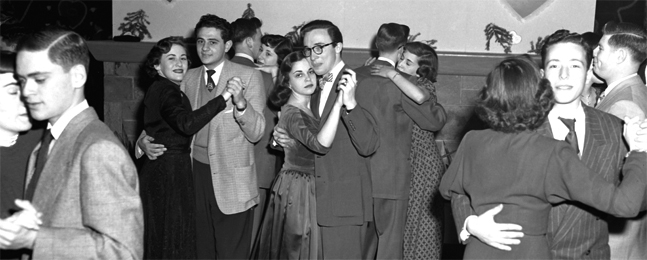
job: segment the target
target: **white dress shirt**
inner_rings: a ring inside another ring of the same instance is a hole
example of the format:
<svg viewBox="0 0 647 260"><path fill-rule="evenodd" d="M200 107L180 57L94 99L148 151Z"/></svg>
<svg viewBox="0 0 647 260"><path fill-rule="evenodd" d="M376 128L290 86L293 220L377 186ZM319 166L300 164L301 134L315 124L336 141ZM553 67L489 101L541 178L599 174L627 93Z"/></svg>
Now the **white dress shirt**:
<svg viewBox="0 0 647 260"><path fill-rule="evenodd" d="M342 61L341 61L329 72L332 73L332 81L328 82L327 82L321 87L322 89L319 106L319 115L322 115L324 109L327 101L327 99L330 93L330 91L334 85L334 82L338 75L341 71L345 65L346 64Z"/></svg>
<svg viewBox="0 0 647 260"><path fill-rule="evenodd" d="M581 158L581 153L584 149L585 131L585 124L586 122L584 110L581 103L579 101L577 108L573 111L560 111L556 109L551 110L548 115L548 119L550 124L554 139L562 141L565 140L567 133L568 135L569 130L563 122L558 118L560 117L568 119L575 119L575 131L577 136L578 146L580 153Z"/></svg>
<svg viewBox="0 0 647 260"><path fill-rule="evenodd" d="M87 100L84 99L82 102L70 108L63 113L60 118L56 121L54 125L48 123L47 129L50 129L53 138L48 148L48 155L55 143L71 120L89 107Z"/></svg>

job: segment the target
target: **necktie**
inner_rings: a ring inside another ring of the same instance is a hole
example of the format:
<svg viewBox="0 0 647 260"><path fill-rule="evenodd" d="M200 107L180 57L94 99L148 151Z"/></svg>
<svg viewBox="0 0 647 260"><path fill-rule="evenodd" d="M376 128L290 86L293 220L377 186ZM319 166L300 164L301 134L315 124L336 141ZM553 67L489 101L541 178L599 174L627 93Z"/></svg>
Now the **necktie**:
<svg viewBox="0 0 647 260"><path fill-rule="evenodd" d="M577 137L575 130L575 119L568 119L560 117L559 116L559 120L562 121L569 130L569 131L565 138L565 141L571 145L575 150L578 154L580 153L579 148Z"/></svg>
<svg viewBox="0 0 647 260"><path fill-rule="evenodd" d="M332 82L333 75L332 73L328 73L321 76L321 78L319 80L319 87L323 89L325 83L328 82Z"/></svg>
<svg viewBox="0 0 647 260"><path fill-rule="evenodd" d="M47 160L49 149L50 144L53 139L50 129L47 129L44 133L41 142L41 146L39 149L36 160L36 166L34 174L32 176L27 188L25 195L25 200L32 200L38 181L45 164Z"/></svg>
<svg viewBox="0 0 647 260"><path fill-rule="evenodd" d="M596 104L596 108L599 103L600 105L600 102L604 99L606 95L605 93L601 93L597 100Z"/></svg>
<svg viewBox="0 0 647 260"><path fill-rule="evenodd" d="M209 92L213 91L213 90L215 87L216 86L214 80L211 78L212 76L215 72L215 70L207 70L208 80L206 87Z"/></svg>

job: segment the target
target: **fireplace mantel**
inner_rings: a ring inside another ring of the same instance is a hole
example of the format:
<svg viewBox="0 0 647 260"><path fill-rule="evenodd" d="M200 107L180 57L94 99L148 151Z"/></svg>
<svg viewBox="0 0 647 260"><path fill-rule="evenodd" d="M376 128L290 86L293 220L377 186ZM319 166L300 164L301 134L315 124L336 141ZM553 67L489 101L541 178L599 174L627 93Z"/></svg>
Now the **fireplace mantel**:
<svg viewBox="0 0 647 260"><path fill-rule="evenodd" d="M450 52L438 51L440 67L439 65L439 74L448 75L483 76L489 72L496 63L511 55L502 54L484 53ZM96 60L107 62L142 63L148 53L155 43L151 42L126 42L104 41L89 41L88 44L91 52ZM351 67L357 67L363 64L367 58L371 56L371 50L359 48L345 48L343 53L345 62Z"/></svg>

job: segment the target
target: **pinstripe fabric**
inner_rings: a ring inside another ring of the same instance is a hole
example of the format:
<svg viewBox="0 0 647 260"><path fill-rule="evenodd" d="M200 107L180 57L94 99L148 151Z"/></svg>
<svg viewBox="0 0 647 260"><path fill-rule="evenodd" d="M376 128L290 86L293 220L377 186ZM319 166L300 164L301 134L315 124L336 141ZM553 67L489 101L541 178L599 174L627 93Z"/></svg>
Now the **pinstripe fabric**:
<svg viewBox="0 0 647 260"><path fill-rule="evenodd" d="M224 111L218 114L209 124L209 139L208 143L209 163L212 173L212 183L216 200L221 211L226 214L233 214L242 212L256 205L259 199L256 170L254 156L253 143L258 142L264 133L265 121L263 110L265 106L266 95L260 72L251 68L225 60L223 70L216 88L216 93L221 93L225 87L229 79L235 76L247 84L244 95L248 103L245 113L241 116L236 116L235 108L232 102L227 102L227 106ZM180 89L185 92L195 110L199 105L199 87L204 87L205 83L203 79L204 66L188 70Z"/></svg>
<svg viewBox="0 0 647 260"><path fill-rule="evenodd" d="M609 259L608 234L607 222L603 220L607 215L582 204L567 202L554 207L551 211L547 235L551 242L551 256L556 259ZM606 181L617 182L625 155L627 151L622 139L622 124L616 117L584 105L584 110L586 118L586 131L581 160L591 169L598 169L597 174L603 174ZM462 226L467 216L475 214L470 205L469 197L455 195L451 201L454 218L458 232L462 231ZM536 131L544 135L553 137L548 121Z"/></svg>

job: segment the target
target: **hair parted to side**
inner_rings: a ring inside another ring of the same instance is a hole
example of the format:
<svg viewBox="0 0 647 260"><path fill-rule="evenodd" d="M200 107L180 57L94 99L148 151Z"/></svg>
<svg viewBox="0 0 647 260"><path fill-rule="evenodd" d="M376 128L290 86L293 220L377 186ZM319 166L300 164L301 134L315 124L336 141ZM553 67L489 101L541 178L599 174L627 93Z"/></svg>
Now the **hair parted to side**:
<svg viewBox="0 0 647 260"><path fill-rule="evenodd" d="M224 19L212 14L206 14L201 17L199 21L196 25L194 30L194 34L196 37L200 29L205 28L214 28L220 30L221 36L224 42L231 40L232 35L231 24Z"/></svg>
<svg viewBox="0 0 647 260"><path fill-rule="evenodd" d="M513 133L537 129L543 123L554 104L552 88L548 80L542 79L538 68L532 61L524 57L512 57L504 60L495 67L487 76L486 85L482 90L476 104L475 111L479 117L490 126L493 130L508 133Z"/></svg>
<svg viewBox="0 0 647 260"><path fill-rule="evenodd" d="M257 32L257 29L262 27L262 21L255 17L251 18L240 18L231 23L231 27L232 37L231 39L234 44L240 43L247 38L255 36Z"/></svg>
<svg viewBox="0 0 647 260"><path fill-rule="evenodd" d="M281 35L277 35L267 34L260 39L262 44L274 49L274 51L277 55L277 62L279 66L285 57L293 51L293 47L291 41L287 38Z"/></svg>
<svg viewBox="0 0 647 260"><path fill-rule="evenodd" d="M15 71L15 65L16 55L14 52L6 51L1 51L0 54L0 73L14 73Z"/></svg>
<svg viewBox="0 0 647 260"><path fill-rule="evenodd" d="M183 37L177 36L170 36L172 37L167 37L157 42L149 52L147 56L146 60L144 64L146 72L149 77L154 78L158 75L158 71L155 69L154 65L159 65L161 61L162 55L168 53L171 49L173 45L178 45L185 49L185 51L187 54L187 61L190 68L190 61L189 54L186 50L186 45L185 45Z"/></svg>
<svg viewBox="0 0 647 260"><path fill-rule="evenodd" d="M22 37L19 41L16 47L16 52L24 51L35 52L46 50L48 51L48 56L51 62L60 66L67 72L74 66L79 64L84 66L87 74L89 67L89 51L85 40L77 33L57 27L48 27L32 32Z"/></svg>
<svg viewBox="0 0 647 260"><path fill-rule="evenodd" d="M632 59L635 63L642 63L647 57L647 34L644 29L635 24L623 22L619 23L613 21L606 23L602 30L605 35L611 35L607 43L613 48L622 48L627 49Z"/></svg>
<svg viewBox="0 0 647 260"><path fill-rule="evenodd" d="M582 47L585 53L586 65L587 69L590 65L593 57L593 50L596 45L597 47L597 41L595 46L590 45L590 40L585 39L581 34L575 33L571 33L569 30L561 29L556 31L551 35L547 37L542 47L541 51L542 63L543 68L546 64L547 60L546 60L549 49L553 46L560 43L572 43L578 45Z"/></svg>
<svg viewBox="0 0 647 260"><path fill-rule="evenodd" d="M307 58L300 51L296 51L287 55L284 60L281 64L279 68L279 72L277 84L269 96L269 100L271 104L278 108L286 104L292 93L292 91L290 88L290 73L292 69L294 63L303 60Z"/></svg>
<svg viewBox="0 0 647 260"><path fill-rule="evenodd" d="M343 37L341 32L339 28L331 22L326 20L313 20L304 25L300 30L301 42L303 46L303 42L304 38L307 33L317 29L325 29L331 39L331 41L335 43L335 47L339 43L343 43Z"/></svg>
<svg viewBox="0 0 647 260"><path fill-rule="evenodd" d="M403 46L407 41L409 34L410 30L408 26L395 23L385 23L380 26L376 35L376 39L375 43L378 51L383 52L392 52Z"/></svg>
<svg viewBox="0 0 647 260"><path fill-rule="evenodd" d="M438 66L439 68L438 58L437 54L434 49L430 46L421 42L409 42L404 45L404 49L409 52L417 56L418 60L419 67L415 73L420 77L426 78L433 82L437 82L436 78L438 73Z"/></svg>

